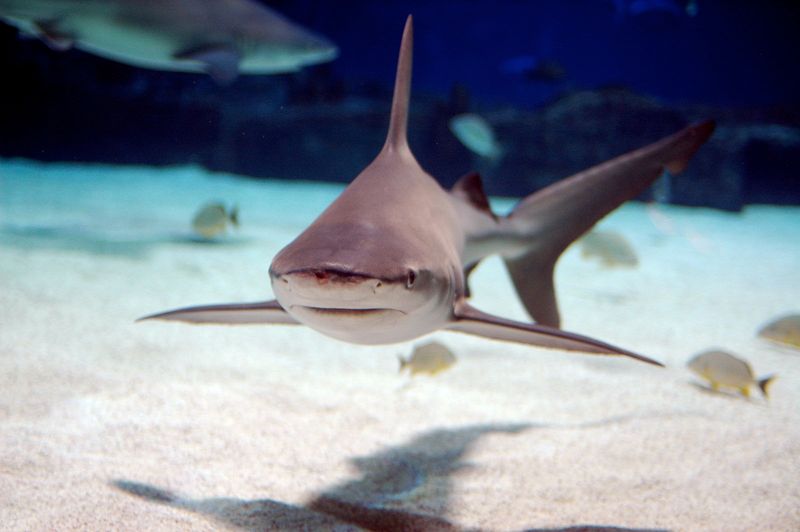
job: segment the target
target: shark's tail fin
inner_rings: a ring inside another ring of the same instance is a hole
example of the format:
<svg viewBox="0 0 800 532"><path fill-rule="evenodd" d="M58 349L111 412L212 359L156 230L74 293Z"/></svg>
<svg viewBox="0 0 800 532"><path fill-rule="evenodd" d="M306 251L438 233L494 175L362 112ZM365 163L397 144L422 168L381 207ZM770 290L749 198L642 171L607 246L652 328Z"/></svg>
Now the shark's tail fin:
<svg viewBox="0 0 800 532"><path fill-rule="evenodd" d="M515 256L506 256L505 261L520 298L532 318L539 324L558 327L560 322L552 278L555 263L565 248L607 214L624 202L633 198L642 192L667 169L674 174L684 170L690 158L711 135L715 126L711 120L687 127L679 132L654 143L569 177L523 199L506 219L516 234L522 235L531 242L531 246Z"/></svg>
<svg viewBox="0 0 800 532"><path fill-rule="evenodd" d="M398 60L388 135L383 150L408 150L407 133L407 128L412 70L413 42L413 17L409 15L405 24Z"/></svg>

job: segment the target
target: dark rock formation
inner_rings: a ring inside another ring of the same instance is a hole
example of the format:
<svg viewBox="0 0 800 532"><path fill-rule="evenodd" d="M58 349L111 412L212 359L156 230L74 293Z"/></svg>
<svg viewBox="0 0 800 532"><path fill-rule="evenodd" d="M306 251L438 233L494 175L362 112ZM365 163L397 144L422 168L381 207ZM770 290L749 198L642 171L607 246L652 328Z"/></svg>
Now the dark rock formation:
<svg viewBox="0 0 800 532"><path fill-rule="evenodd" d="M660 199L676 204L692 206L705 206L734 211L749 203L800 204L800 181L792 170L800 160L800 122L789 113L767 117L768 113L736 112L707 109L684 109L668 107L653 100L620 88L570 93L538 111L528 112L511 110L480 113L494 126L498 138L505 148L505 156L493 165L461 147L457 154L443 153L438 157L459 160L471 159L472 167L482 170L489 194L522 196L574 173L675 132L690 122L712 117L718 120L718 129L708 143L700 150L684 173L669 177L669 185ZM653 194L649 191L641 199L651 199Z"/></svg>

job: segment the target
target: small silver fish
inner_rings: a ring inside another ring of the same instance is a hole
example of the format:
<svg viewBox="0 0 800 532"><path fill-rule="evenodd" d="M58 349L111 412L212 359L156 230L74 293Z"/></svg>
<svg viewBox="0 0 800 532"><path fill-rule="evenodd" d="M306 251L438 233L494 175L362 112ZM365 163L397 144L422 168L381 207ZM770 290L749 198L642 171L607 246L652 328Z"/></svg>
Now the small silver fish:
<svg viewBox="0 0 800 532"><path fill-rule="evenodd" d="M207 239L211 239L225 232L229 223L235 227L239 227L238 207L234 206L228 212L223 204L219 203L209 203L200 209L195 215L192 221L192 229L199 235Z"/></svg>
<svg viewBox="0 0 800 532"><path fill-rule="evenodd" d="M596 230L588 233L580 239L581 247L581 255L585 258L596 257L601 261L603 265L610 267L616 266L631 267L638 265L638 259L633 248L627 239L620 233L613 231Z"/></svg>
<svg viewBox="0 0 800 532"><path fill-rule="evenodd" d="M758 385L764 397L768 397L768 388L777 376L773 375L756 380L751 367L749 363L725 351L719 350L709 350L697 355L687 363L688 368L702 378L708 381L712 389L716 391L723 387L738 389L745 398L750 396L750 387L754 384Z"/></svg>
<svg viewBox="0 0 800 532"><path fill-rule="evenodd" d="M444 371L454 365L457 359L454 355L447 347L440 343L436 342L430 342L415 347L410 357L406 359L398 355L400 365L399 372L407 369L412 377L418 374L423 374L435 375Z"/></svg>
<svg viewBox="0 0 800 532"><path fill-rule="evenodd" d="M475 114L468 113L458 115L450 119L448 124L451 131L458 139L462 144L475 153L483 157L490 159L496 159L500 157L503 151L496 139L494 131L487 121L483 118Z"/></svg>
<svg viewBox="0 0 800 532"><path fill-rule="evenodd" d="M796 348L800 348L800 314L792 314L773 320L761 328L758 332L758 336L765 339L784 345Z"/></svg>

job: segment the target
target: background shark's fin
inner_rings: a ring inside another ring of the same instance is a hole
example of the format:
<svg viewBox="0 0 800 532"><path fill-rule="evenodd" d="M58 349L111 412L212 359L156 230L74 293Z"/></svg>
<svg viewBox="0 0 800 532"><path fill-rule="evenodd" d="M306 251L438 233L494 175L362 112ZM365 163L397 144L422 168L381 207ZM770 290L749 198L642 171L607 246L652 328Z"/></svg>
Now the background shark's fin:
<svg viewBox="0 0 800 532"><path fill-rule="evenodd" d="M402 38L398 60L388 135L383 150L408 150L407 133L407 127L412 71L413 41L413 17L409 15L406 22Z"/></svg>
<svg viewBox="0 0 800 532"><path fill-rule="evenodd" d="M505 221L511 225L513 232L531 241L529 250L513 257L506 257L506 263L520 298L530 314L538 323L558 328L560 322L553 288L552 273L555 262L566 247L588 230L603 217L624 202L637 196L656 180L666 168L675 173L683 170L693 154L711 135L715 127L713 122L709 121L690 126L666 138L569 177L523 199L514 209Z"/></svg>
<svg viewBox="0 0 800 532"><path fill-rule="evenodd" d="M300 324L287 313L276 300L262 302L230 304L222 304L188 307L151 315L141 318L137 321L156 319L160 320L177 321L202 324Z"/></svg>
<svg viewBox="0 0 800 532"><path fill-rule="evenodd" d="M659 362L643 356L588 337L563 331L556 328L513 321L487 314L478 310L461 300L457 302L454 311L454 320L448 325L447 329L494 339L544 347L597 354L627 356L654 365L663 366Z"/></svg>
<svg viewBox="0 0 800 532"><path fill-rule="evenodd" d="M60 29L60 22L57 18L56 20L41 21L37 21L32 24L35 29L35 32L50 49L57 51L65 51L71 49L74 45L75 40L74 36Z"/></svg>
<svg viewBox="0 0 800 532"><path fill-rule="evenodd" d="M216 82L223 85L232 83L238 77L239 71L239 65L242 58L240 53L233 47L217 45L195 48L177 53L174 57L175 59L196 61L202 63L205 70L212 78Z"/></svg>

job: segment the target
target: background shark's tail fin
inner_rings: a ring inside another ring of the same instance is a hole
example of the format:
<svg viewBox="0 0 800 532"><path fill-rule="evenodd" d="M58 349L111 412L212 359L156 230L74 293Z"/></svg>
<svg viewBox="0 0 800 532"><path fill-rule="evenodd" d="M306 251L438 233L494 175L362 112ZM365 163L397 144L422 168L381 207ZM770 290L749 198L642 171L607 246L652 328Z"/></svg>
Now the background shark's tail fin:
<svg viewBox="0 0 800 532"><path fill-rule="evenodd" d="M532 243L529 249L505 261L519 296L530 315L538 323L558 328L560 322L553 285L552 276L555 263L565 248L607 214L624 202L638 196L661 175L665 168L674 174L683 171L692 156L711 135L715 127L714 122L708 121L687 127L679 132L654 143L569 177L523 199L506 219L516 234L522 235Z"/></svg>
<svg viewBox="0 0 800 532"><path fill-rule="evenodd" d="M412 70L413 42L413 17L409 15L406 22L402 38L398 61L388 135L384 146L384 150L408 149L407 134L407 128Z"/></svg>

